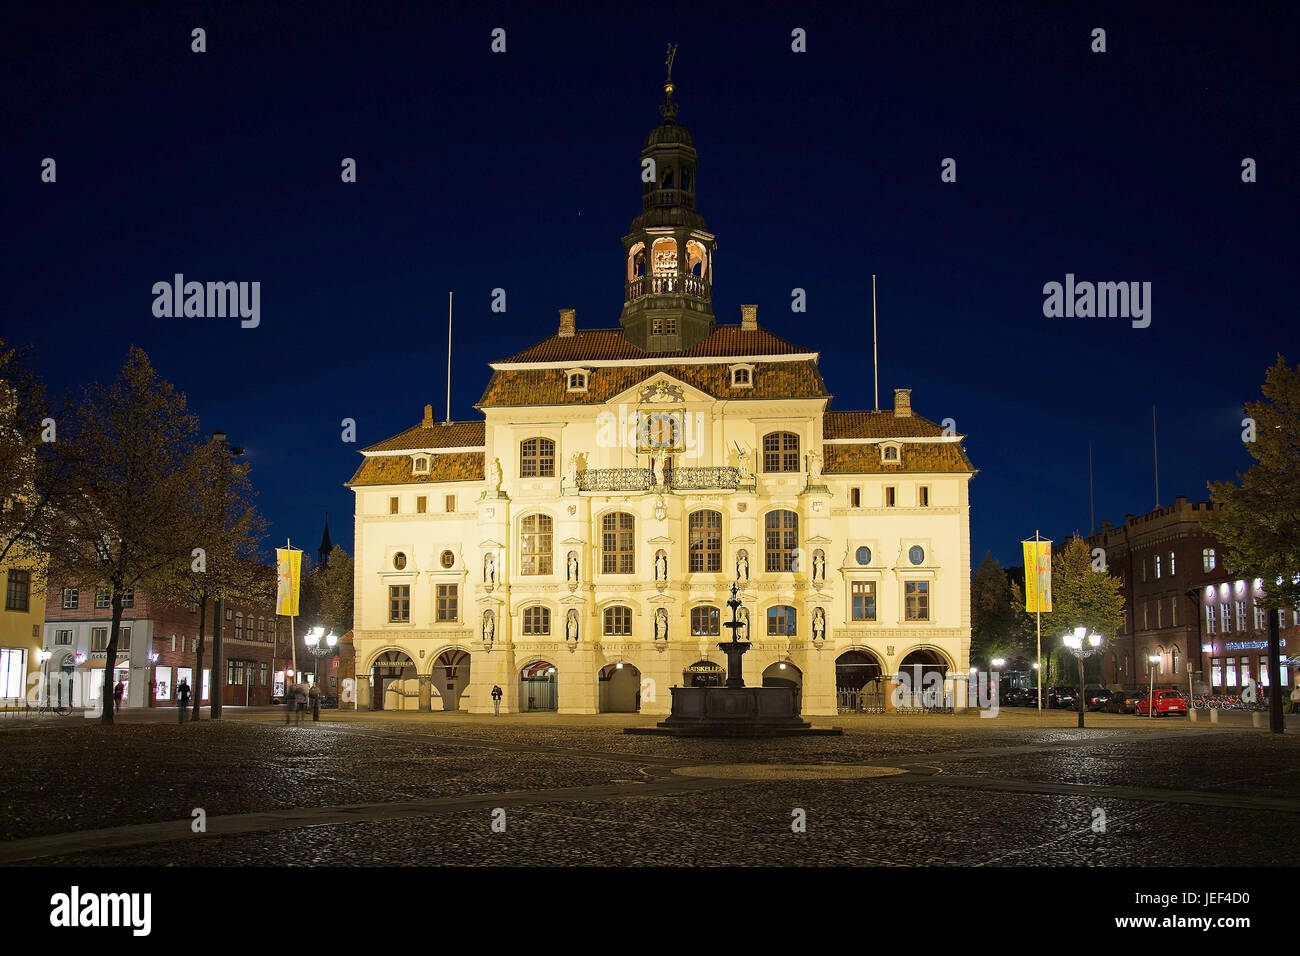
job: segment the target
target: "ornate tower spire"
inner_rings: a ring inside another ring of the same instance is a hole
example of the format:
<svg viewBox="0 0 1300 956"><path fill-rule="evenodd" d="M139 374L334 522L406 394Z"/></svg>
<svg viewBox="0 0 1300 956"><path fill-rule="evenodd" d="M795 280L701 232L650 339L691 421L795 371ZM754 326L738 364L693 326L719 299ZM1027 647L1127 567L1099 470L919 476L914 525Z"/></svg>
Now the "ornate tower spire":
<svg viewBox="0 0 1300 956"><path fill-rule="evenodd" d="M716 241L696 207L696 174L699 163L690 133L676 122L678 106L672 97L675 91L672 70L677 44L668 44L666 64L665 99L659 109L664 121L649 132L641 152L642 212L632 221L630 233L622 239L626 258L625 303L620 320L625 336L640 348L653 353L686 349L708 336L716 325L711 306L712 263Z"/></svg>

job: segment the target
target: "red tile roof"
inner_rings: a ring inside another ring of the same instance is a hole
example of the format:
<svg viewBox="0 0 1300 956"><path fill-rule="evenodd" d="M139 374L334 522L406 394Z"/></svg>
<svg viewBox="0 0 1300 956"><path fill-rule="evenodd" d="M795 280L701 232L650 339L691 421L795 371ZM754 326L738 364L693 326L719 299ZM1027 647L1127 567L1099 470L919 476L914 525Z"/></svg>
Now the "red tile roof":
<svg viewBox="0 0 1300 956"><path fill-rule="evenodd" d="M865 474L971 472L976 471L961 445L955 442L925 442L921 443L903 443L900 452L900 464L883 464L879 445L822 445L825 474Z"/></svg>
<svg viewBox="0 0 1300 956"><path fill-rule="evenodd" d="M349 486L467 481L481 481L484 477L484 452L463 452L431 455L430 473L424 474L413 474L411 461L404 456L375 456L365 458L350 481L345 484Z"/></svg>
<svg viewBox="0 0 1300 956"><path fill-rule="evenodd" d="M900 418L890 409L877 411L826 411L823 421L823 439L936 437L943 435L943 427L917 414Z"/></svg>
<svg viewBox="0 0 1300 956"><path fill-rule="evenodd" d="M435 423L431 426L417 425L393 437L367 447L362 451L392 451L464 447L475 448L485 446L485 422L481 420L472 422Z"/></svg>
<svg viewBox="0 0 1300 956"><path fill-rule="evenodd" d="M738 325L718 325L707 338L685 350L665 352L645 352L624 337L622 329L603 329L579 330L571 337L552 336L522 351L503 359L499 363L532 363L608 361L654 358L670 359L709 357L726 357L799 354L812 352L780 338L762 328L743 329Z"/></svg>

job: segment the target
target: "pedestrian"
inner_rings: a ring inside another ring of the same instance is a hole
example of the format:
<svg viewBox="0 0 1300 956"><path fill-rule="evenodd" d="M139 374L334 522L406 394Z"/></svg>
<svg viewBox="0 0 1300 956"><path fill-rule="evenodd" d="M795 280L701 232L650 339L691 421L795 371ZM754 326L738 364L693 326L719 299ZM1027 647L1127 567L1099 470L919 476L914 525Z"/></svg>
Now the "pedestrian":
<svg viewBox="0 0 1300 956"><path fill-rule="evenodd" d="M499 716L500 712L500 703L503 696L503 692L499 685L494 685L491 694L494 705L494 716Z"/></svg>
<svg viewBox="0 0 1300 956"><path fill-rule="evenodd" d="M182 678L176 690L179 707L179 724L185 723L190 695L190 690L187 682Z"/></svg>
<svg viewBox="0 0 1300 956"><path fill-rule="evenodd" d="M1292 709L1293 713L1300 714L1300 680L1298 680L1296 685L1291 694Z"/></svg>
<svg viewBox="0 0 1300 956"><path fill-rule="evenodd" d="M317 684L313 681L310 687L309 694L311 711L313 721L319 722L320 716L320 696Z"/></svg>
<svg viewBox="0 0 1300 956"><path fill-rule="evenodd" d="M289 726L293 714L296 708L296 687L292 685L287 685L284 696L285 712L285 724Z"/></svg>
<svg viewBox="0 0 1300 956"><path fill-rule="evenodd" d="M295 686L295 694L296 710L295 725L300 725L302 720L302 716L307 707L307 694L305 686L300 683Z"/></svg>
<svg viewBox="0 0 1300 956"><path fill-rule="evenodd" d="M115 707L115 712L119 712L120 710L125 690L125 686L124 681L119 680L115 686L113 692L113 696Z"/></svg>

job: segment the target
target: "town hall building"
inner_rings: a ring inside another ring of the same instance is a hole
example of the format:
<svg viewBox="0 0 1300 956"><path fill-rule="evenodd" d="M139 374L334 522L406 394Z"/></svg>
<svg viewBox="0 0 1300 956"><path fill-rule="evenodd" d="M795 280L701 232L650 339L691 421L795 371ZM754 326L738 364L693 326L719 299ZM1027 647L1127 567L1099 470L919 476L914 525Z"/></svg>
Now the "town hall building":
<svg viewBox="0 0 1300 956"><path fill-rule="evenodd" d="M794 687L804 716L887 709L895 675L939 673L964 705L970 641L969 483L975 472L959 435L914 412L909 389L896 389L890 410L833 410L816 351L786 341L759 325L756 306L742 306L739 324L718 323L712 307L714 237L697 208L697 155L691 135L679 124L670 77L658 124L643 144L642 208L622 241L625 297L617 328L580 328L574 310L562 309L553 335L493 364L476 420L442 424L427 405L421 422L367 449L349 485L355 492L355 702L360 709L493 711L492 688L502 689L501 711L669 713L671 687L722 683L729 588L738 584L744 636L754 643L743 664L746 683Z"/></svg>

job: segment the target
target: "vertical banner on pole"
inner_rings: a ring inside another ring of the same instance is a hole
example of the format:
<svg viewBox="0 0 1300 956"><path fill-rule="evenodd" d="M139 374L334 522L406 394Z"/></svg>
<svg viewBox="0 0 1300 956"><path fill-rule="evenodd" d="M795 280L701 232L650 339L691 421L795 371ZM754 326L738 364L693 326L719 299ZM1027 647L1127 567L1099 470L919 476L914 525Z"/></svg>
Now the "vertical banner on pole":
<svg viewBox="0 0 1300 956"><path fill-rule="evenodd" d="M299 591L302 551L288 548L276 548L277 566L277 588L276 615L297 616L299 611Z"/></svg>
<svg viewBox="0 0 1300 956"><path fill-rule="evenodd" d="M1051 541L1046 539L1034 540L1030 539L1022 542L1025 562L1025 587L1026 609L1027 613L1052 613L1051 575Z"/></svg>

